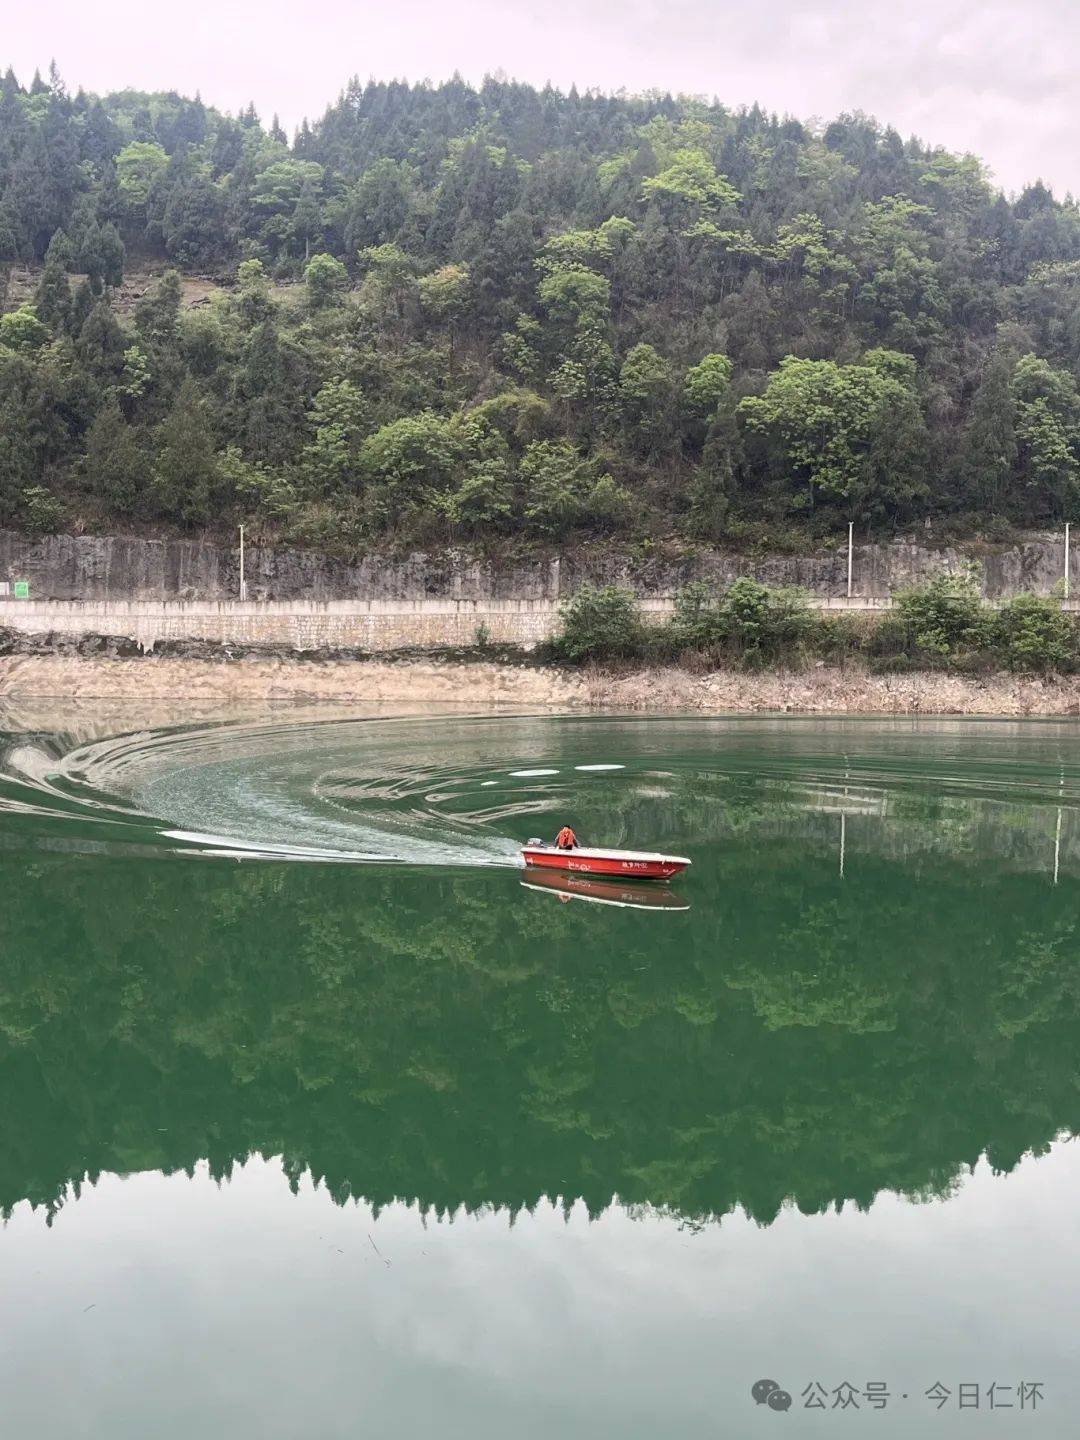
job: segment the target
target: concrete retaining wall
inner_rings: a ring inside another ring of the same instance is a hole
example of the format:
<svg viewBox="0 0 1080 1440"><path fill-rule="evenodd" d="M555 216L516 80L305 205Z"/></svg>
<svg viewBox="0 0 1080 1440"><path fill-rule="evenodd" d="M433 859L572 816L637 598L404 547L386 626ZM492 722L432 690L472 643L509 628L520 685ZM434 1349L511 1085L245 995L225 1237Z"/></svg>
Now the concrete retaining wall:
<svg viewBox="0 0 1080 1440"><path fill-rule="evenodd" d="M204 640L221 644L282 646L297 650L344 648L378 652L475 646L482 638L492 644L530 648L554 635L559 627L559 606L544 600L297 601L259 602L43 601L0 599L0 627L27 634L103 635L134 639L147 651L165 640ZM889 607L888 600L841 598L810 602L818 608L832 610L881 610ZM671 615L672 601L647 597L638 603L646 621L659 622Z"/></svg>
<svg viewBox="0 0 1080 1440"><path fill-rule="evenodd" d="M1021 545L969 554L948 547L933 549L911 540L854 549L854 597L846 600L846 548L810 556L753 558L705 551L673 561L654 559L632 563L627 557L590 549L568 556L497 564L450 551L393 558L368 556L351 565L308 552L249 549L245 560L249 600L236 601L239 579L236 553L208 542L117 537L51 536L36 542L12 532L0 532L0 627L28 634L103 635L132 639L149 651L162 641L201 640L220 644L279 646L295 650L358 649L370 652L469 647L480 641L531 648L556 633L560 600L586 581L621 584L634 591L646 619L666 618L678 587L697 578L719 587L745 573L775 585L799 585L822 610L884 610L894 589L973 565L981 568L983 594L995 603L1023 589L1048 594L1063 571L1062 536L1031 536ZM16 581L27 582L29 598L12 598ZM1074 574L1073 593L1080 593L1080 575Z"/></svg>
<svg viewBox="0 0 1080 1440"><path fill-rule="evenodd" d="M132 638L149 651L162 640L200 639L224 644L285 646L293 649L354 648L375 652L412 648L469 647L484 638L491 643L530 647L554 634L558 616L557 607L546 601L428 601L167 602L131 601L51 602L0 600L0 625L22 633L95 634ZM650 614L663 614L670 608L662 602L645 602L643 609Z"/></svg>
<svg viewBox="0 0 1080 1440"><path fill-rule="evenodd" d="M72 636L101 635L134 640L147 652L163 641L201 640L226 645L277 646L295 650L358 649L374 653L413 649L467 648L483 643L531 648L555 635L559 627L559 605L544 600L290 601L207 602L99 601L37 601L0 598L0 628L23 634ZM824 612L883 613L892 607L893 601L879 597L810 597L809 607ZM658 623L668 618L674 609L671 599L643 598L637 604L646 622ZM1080 598L1062 602L1064 611L1080 614Z"/></svg>

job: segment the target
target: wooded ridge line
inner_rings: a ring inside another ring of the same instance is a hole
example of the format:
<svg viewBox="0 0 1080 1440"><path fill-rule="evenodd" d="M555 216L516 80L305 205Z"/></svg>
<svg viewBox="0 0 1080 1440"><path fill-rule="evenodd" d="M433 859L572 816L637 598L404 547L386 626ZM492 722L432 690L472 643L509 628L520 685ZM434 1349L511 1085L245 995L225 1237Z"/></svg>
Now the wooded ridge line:
<svg viewBox="0 0 1080 1440"><path fill-rule="evenodd" d="M321 119L289 137L248 109L235 118L173 93L72 94L56 71L23 85L10 69L0 83L0 522L33 535L134 526L174 535L248 525L274 544L344 557L385 544L428 549L472 543L809 549L856 521L862 536L882 537L917 522L1004 540L1018 527L1058 527L1080 509L1080 211L1036 182L1012 199L993 189L978 159L951 155L857 114L822 125L686 98L563 93L491 78L481 86L352 82Z"/></svg>

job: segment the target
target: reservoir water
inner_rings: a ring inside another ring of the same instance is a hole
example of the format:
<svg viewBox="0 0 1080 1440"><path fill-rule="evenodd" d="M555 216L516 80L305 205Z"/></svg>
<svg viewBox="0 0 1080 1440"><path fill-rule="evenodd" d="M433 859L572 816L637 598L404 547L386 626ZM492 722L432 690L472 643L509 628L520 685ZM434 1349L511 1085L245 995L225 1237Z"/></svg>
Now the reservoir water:
<svg viewBox="0 0 1080 1440"><path fill-rule="evenodd" d="M1080 1408L1075 1320L1080 1264L1080 756L1078 723L299 712L203 719L41 705L0 714L0 1434L33 1437L505 1437L1076 1434ZM694 865L661 906L646 887L556 891L525 885L517 848L568 821L587 843L686 853Z"/></svg>

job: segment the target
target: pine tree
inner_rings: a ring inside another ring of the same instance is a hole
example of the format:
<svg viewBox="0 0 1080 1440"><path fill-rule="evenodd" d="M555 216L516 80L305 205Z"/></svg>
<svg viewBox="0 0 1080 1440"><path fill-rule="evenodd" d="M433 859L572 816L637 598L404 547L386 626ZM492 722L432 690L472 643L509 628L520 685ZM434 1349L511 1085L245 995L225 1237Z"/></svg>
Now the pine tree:
<svg viewBox="0 0 1080 1440"><path fill-rule="evenodd" d="M47 260L36 289L34 299L35 310L41 320L57 331L67 327L70 320L72 300L68 277L61 262L55 256Z"/></svg>
<svg viewBox="0 0 1080 1440"><path fill-rule="evenodd" d="M116 402L110 399L97 415L87 434L83 470L88 488L115 514L129 516L138 512L140 498L147 487L148 478L146 458L131 427L125 420Z"/></svg>
<svg viewBox="0 0 1080 1440"><path fill-rule="evenodd" d="M187 379L182 386L172 410L155 434L155 460L152 489L153 503L161 517L187 525L205 525L214 517L220 475L213 430L208 409L194 381Z"/></svg>

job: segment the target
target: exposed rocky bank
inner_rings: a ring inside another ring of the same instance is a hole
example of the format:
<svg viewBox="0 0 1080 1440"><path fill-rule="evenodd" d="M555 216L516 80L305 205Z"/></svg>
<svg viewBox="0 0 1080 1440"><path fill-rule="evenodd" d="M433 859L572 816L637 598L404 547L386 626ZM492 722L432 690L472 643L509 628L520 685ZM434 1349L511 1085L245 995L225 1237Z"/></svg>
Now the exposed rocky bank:
<svg viewBox="0 0 1080 1440"><path fill-rule="evenodd" d="M307 656L264 652L235 655L203 645L202 653L131 655L112 637L83 637L77 642L50 648L46 640L0 654L0 698L108 699L114 701L181 700L190 705L285 700L323 701L356 704L392 702L412 706L457 704L472 711L500 705L566 708L593 707L626 711L997 716L1005 717L1080 716L1080 677L1042 679L1005 674L971 677L931 673L880 676L856 667L818 666L804 670L754 674L721 670L699 675L674 667L572 669L540 665L523 658L482 658L475 655L361 658L329 654Z"/></svg>

